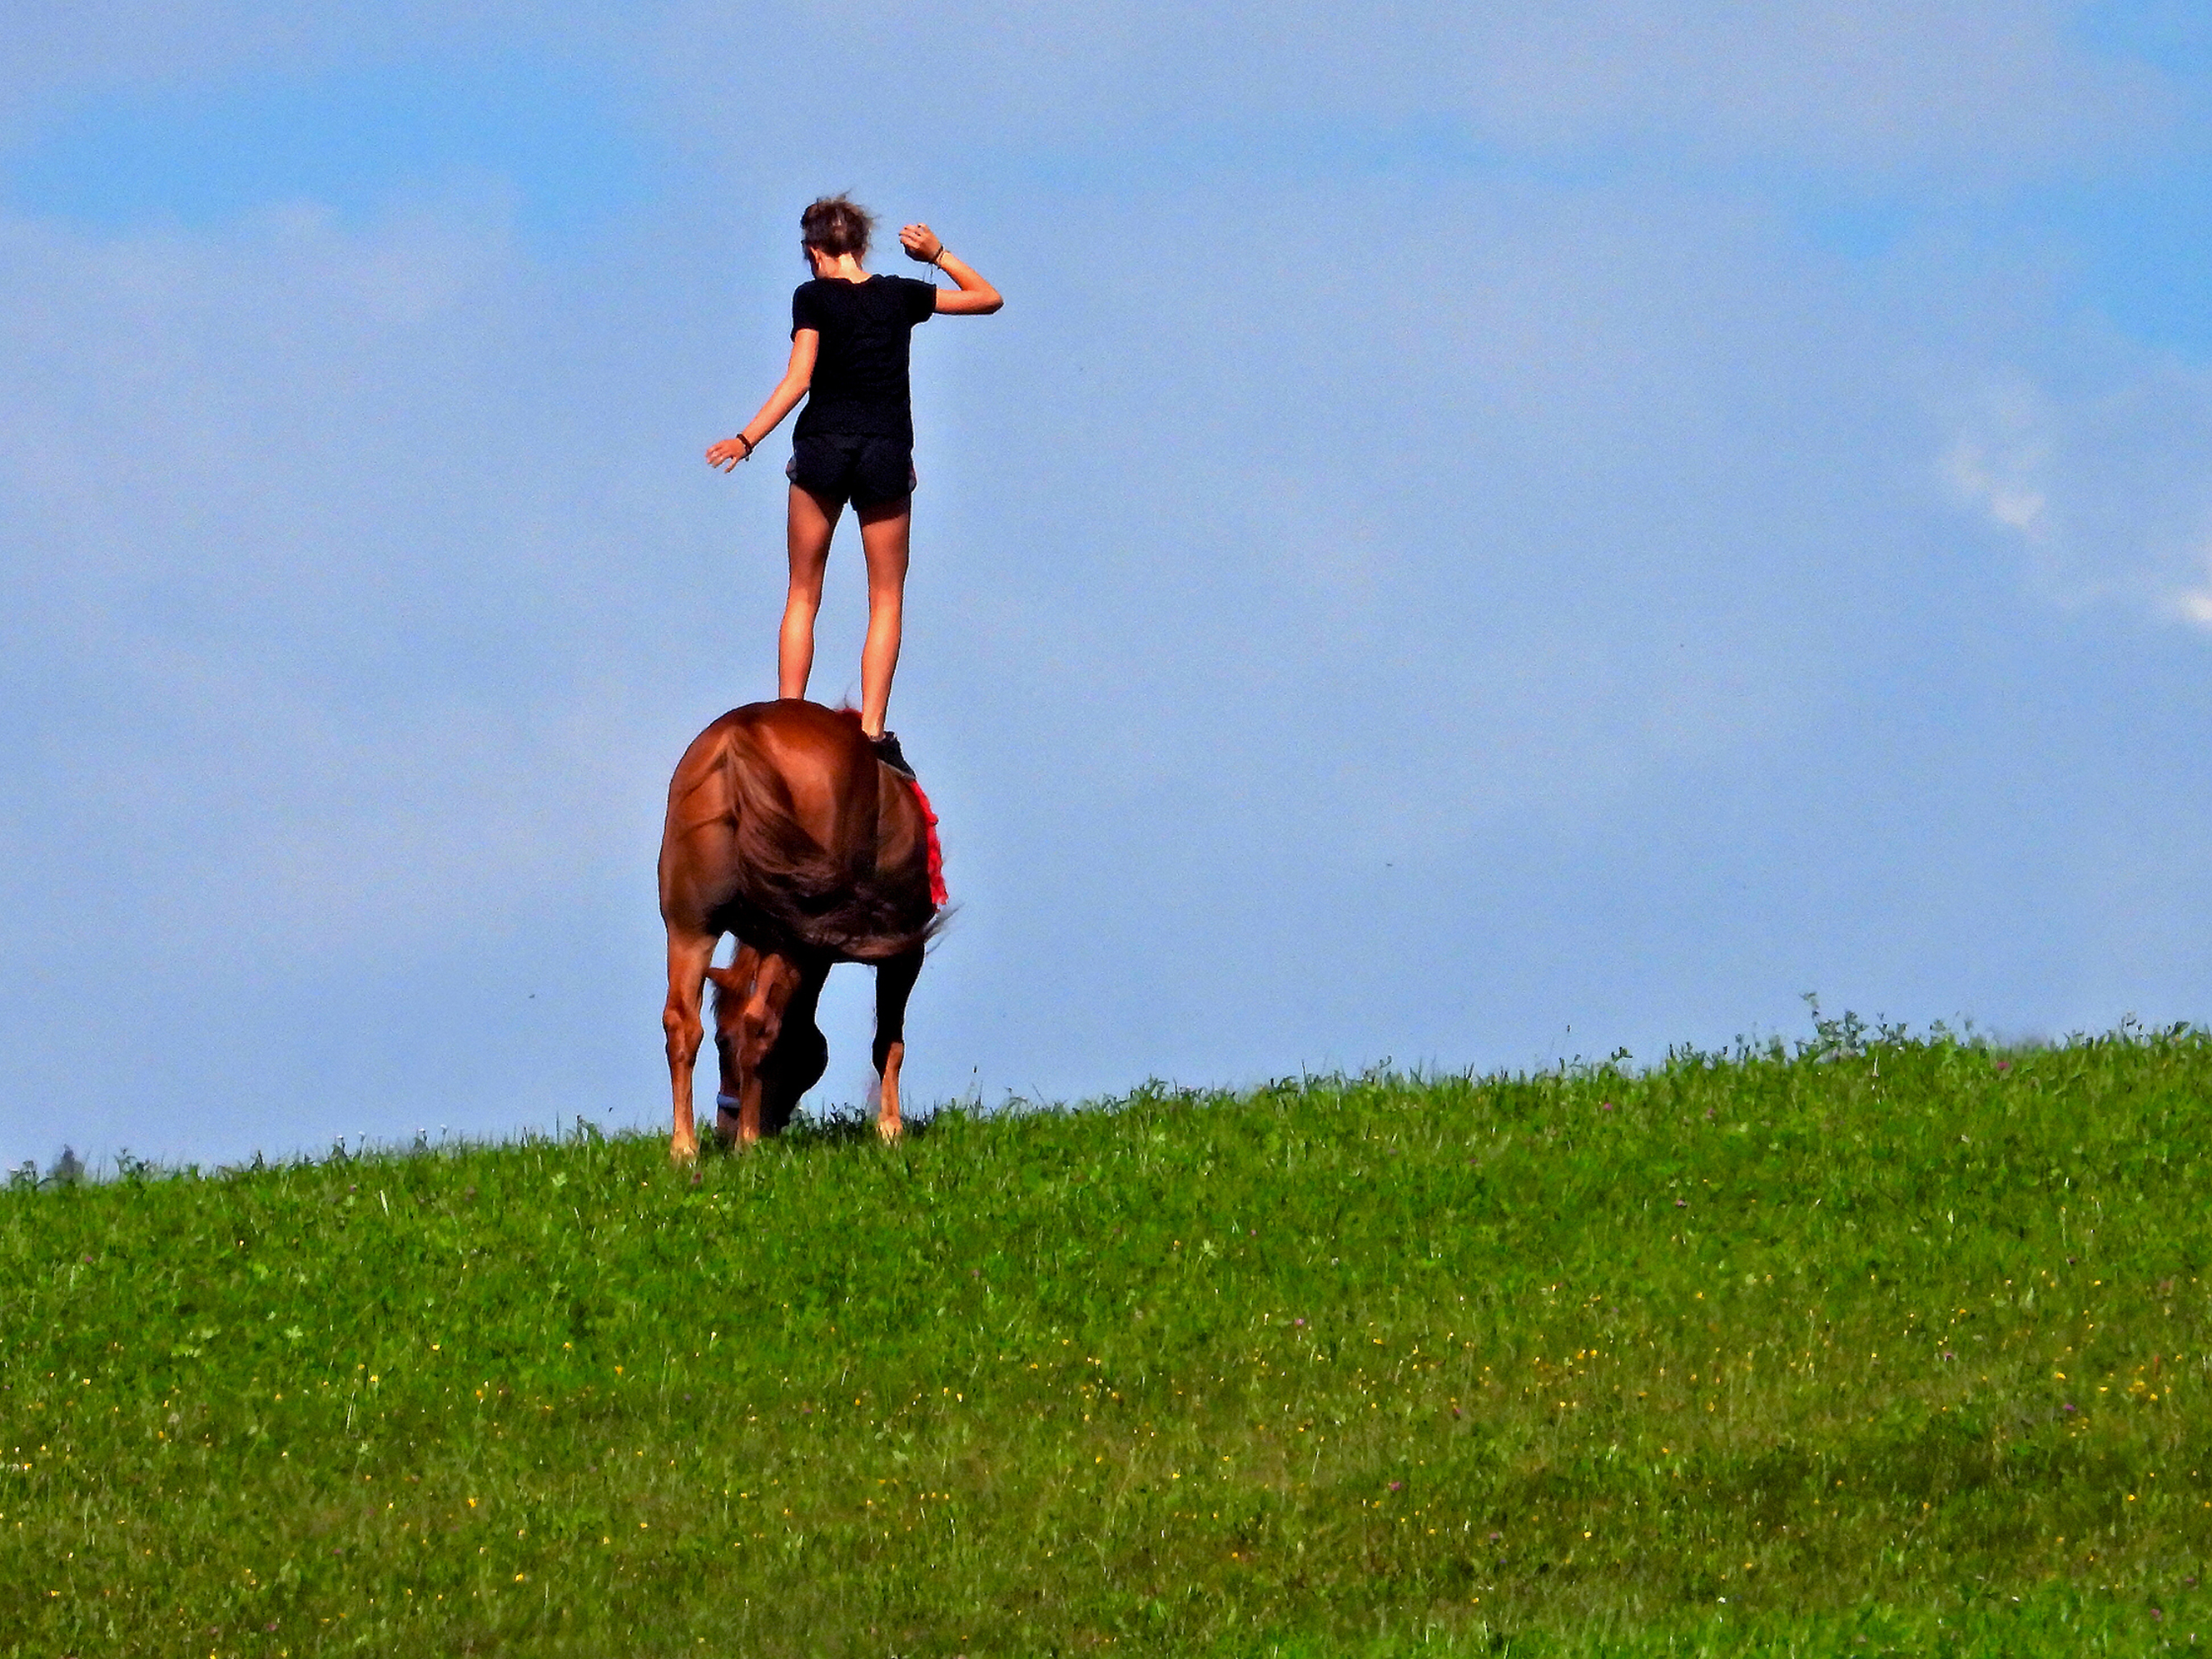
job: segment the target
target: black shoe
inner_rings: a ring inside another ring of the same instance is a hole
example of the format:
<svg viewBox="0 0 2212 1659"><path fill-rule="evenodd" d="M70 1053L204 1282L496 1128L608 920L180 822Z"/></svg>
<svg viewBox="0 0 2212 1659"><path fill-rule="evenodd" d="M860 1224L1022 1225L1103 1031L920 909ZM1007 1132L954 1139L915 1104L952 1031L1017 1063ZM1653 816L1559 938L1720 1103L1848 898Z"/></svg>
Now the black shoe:
<svg viewBox="0 0 2212 1659"><path fill-rule="evenodd" d="M915 773L904 757L896 735L887 731L880 736L870 739L876 758L908 781L917 781Z"/></svg>

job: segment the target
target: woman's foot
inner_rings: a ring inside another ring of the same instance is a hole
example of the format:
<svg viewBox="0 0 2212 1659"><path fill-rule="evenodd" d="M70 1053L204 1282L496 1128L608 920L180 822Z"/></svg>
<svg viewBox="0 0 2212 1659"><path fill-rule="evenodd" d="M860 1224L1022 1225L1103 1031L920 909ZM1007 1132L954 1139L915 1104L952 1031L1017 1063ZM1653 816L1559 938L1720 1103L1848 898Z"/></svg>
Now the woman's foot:
<svg viewBox="0 0 2212 1659"><path fill-rule="evenodd" d="M909 781L916 781L914 770L904 757L896 733L888 731L870 739L877 759Z"/></svg>

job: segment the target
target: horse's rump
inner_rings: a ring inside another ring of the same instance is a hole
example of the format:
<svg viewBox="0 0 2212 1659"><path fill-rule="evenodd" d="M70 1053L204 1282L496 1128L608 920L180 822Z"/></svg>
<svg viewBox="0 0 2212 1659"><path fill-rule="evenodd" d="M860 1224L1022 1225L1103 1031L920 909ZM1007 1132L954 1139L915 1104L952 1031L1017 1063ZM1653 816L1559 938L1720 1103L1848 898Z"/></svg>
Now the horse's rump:
<svg viewBox="0 0 2212 1659"><path fill-rule="evenodd" d="M881 770L854 720L805 705L768 704L741 710L726 730L714 765L727 809L728 860L708 924L764 951L874 963L902 955L923 946L936 931L941 913L931 896L926 839L918 809L912 854L886 865L878 854L884 803L878 800ZM819 826L810 826L802 815L781 759L821 769L813 781L827 789L827 812ZM787 747L755 729L764 720L796 726L805 750L795 757L770 751Z"/></svg>

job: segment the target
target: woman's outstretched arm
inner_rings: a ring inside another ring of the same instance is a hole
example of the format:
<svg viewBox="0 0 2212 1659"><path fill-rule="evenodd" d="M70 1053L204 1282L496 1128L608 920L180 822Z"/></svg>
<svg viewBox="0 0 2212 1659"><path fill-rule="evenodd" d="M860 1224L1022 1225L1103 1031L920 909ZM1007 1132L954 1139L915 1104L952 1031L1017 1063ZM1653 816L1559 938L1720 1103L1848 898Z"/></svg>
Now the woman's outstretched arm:
<svg viewBox="0 0 2212 1659"><path fill-rule="evenodd" d="M900 242L910 258L921 263L933 264L952 278L957 286L957 292L939 291L935 307L939 314L990 314L1000 309L1004 301L997 290L963 261L949 252L942 241L925 223L904 226L900 234Z"/></svg>
<svg viewBox="0 0 2212 1659"><path fill-rule="evenodd" d="M802 328L794 333L790 360L785 374L760 410L737 436L714 445L705 455L709 464L726 471L750 457L808 392L819 348L818 331Z"/></svg>

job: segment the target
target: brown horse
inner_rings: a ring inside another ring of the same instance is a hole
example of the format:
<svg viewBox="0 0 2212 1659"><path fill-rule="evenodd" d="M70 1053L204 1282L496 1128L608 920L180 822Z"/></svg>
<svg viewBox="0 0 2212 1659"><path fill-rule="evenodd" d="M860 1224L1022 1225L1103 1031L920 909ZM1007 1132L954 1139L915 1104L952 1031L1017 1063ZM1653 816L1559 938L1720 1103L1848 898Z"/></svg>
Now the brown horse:
<svg viewBox="0 0 2212 1659"><path fill-rule="evenodd" d="M931 888L929 824L915 791L876 758L855 715L796 699L745 705L714 721L690 746L672 775L659 871L660 908L667 930L668 994L663 1018L673 1097L672 1159L688 1163L698 1152L692 1101L694 1066L703 1034L700 1007L703 981L712 979L720 1070L717 1130L743 1145L781 1130L827 1065L827 1046L815 1022L817 1000L830 966L840 962L866 962L878 968L873 1063L880 1079L878 1132L888 1140L901 1133L899 1086L905 1007L939 914ZM738 950L727 968L710 965L722 933L734 934Z"/></svg>

